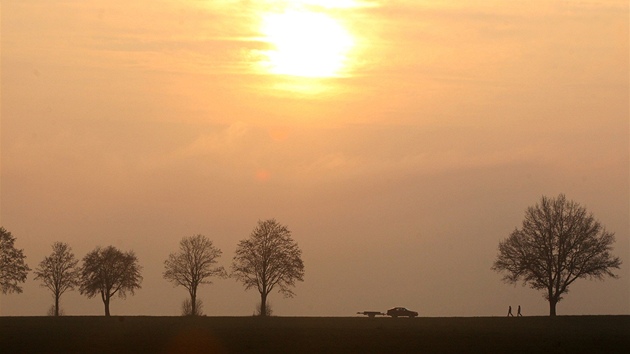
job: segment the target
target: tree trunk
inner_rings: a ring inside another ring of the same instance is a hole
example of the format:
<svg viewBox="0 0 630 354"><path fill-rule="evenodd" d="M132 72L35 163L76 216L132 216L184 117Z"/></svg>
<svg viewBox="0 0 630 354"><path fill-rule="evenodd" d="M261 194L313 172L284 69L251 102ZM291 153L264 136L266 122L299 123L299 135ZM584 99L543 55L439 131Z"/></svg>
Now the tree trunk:
<svg viewBox="0 0 630 354"><path fill-rule="evenodd" d="M552 298L549 299L550 312L549 316L553 316L552 317L556 316L556 308L557 300Z"/></svg>
<svg viewBox="0 0 630 354"><path fill-rule="evenodd" d="M260 316L265 317L267 316L267 306L266 302L267 294L264 292L262 292L261 295L260 315Z"/></svg>
<svg viewBox="0 0 630 354"><path fill-rule="evenodd" d="M196 298L196 294L195 292L191 292L191 315L193 316L197 316Z"/></svg>
<svg viewBox="0 0 630 354"><path fill-rule="evenodd" d="M105 316L110 316L110 307L109 309L110 300L108 296L104 301L105 311Z"/></svg>
<svg viewBox="0 0 630 354"><path fill-rule="evenodd" d="M59 316L59 296L57 293L55 296L55 305L54 316L57 317Z"/></svg>

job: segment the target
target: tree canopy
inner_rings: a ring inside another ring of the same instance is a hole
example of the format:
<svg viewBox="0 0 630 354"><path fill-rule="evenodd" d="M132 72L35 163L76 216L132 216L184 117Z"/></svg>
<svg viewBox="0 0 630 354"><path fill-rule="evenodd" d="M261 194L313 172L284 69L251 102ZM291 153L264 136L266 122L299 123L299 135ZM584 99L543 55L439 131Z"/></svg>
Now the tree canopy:
<svg viewBox="0 0 630 354"><path fill-rule="evenodd" d="M611 254L614 234L606 230L584 207L560 194L556 199L543 196L539 203L527 209L521 228L513 231L508 238L499 243L499 252L492 269L505 274L503 280L509 283L522 282L537 290L544 290L544 297L550 302L550 316L556 316L556 305L569 290L569 285L581 278L602 279L607 276L617 278L611 269L620 268L621 260Z"/></svg>
<svg viewBox="0 0 630 354"><path fill-rule="evenodd" d="M45 257L34 271L36 280L38 279L42 281L42 286L48 288L52 293L55 301L54 308L54 316L59 316L59 301L62 294L68 290L72 290L79 285L79 280L80 270L77 266L79 261L75 257L69 245L65 243L55 242L52 246L53 251L50 256Z"/></svg>
<svg viewBox="0 0 630 354"><path fill-rule="evenodd" d="M83 265L81 269L80 292L90 298L100 294L105 307L105 315L110 316L109 306L111 298L116 294L122 298L126 297L128 291L132 296L135 290L141 288L140 284L143 278L140 273L141 269L138 263L138 260L133 251L123 252L112 246L104 248L98 247L83 258Z"/></svg>
<svg viewBox="0 0 630 354"><path fill-rule="evenodd" d="M184 307L184 314L195 315L201 315L200 301L197 298L197 289L200 284L212 284L210 278L215 276L225 278L227 274L223 266L215 266L217 259L221 256L222 251L214 246L211 240L199 234L191 237L184 238L180 241L178 253L171 253L168 258L164 263L165 269L163 276L166 280L173 282L176 286L180 285L184 287L189 291L190 299L190 303L187 302Z"/></svg>
<svg viewBox="0 0 630 354"><path fill-rule="evenodd" d="M15 237L8 231L4 227L0 227L0 291L4 294L15 292L17 293L21 293L22 289L19 283L23 283L26 281L27 275L30 269L25 262L25 256L22 249L16 249L14 245Z"/></svg>
<svg viewBox="0 0 630 354"><path fill-rule="evenodd" d="M260 311L261 316L267 316L267 297L275 288L286 297L292 297L294 294L291 288L295 286L296 281L303 281L304 271L304 266L301 256L301 251L297 244L291 237L291 233L286 226L280 224L274 219L260 221L251 233L249 238L240 241L237 247L236 254L233 259L231 270L231 275L244 284L246 289L254 288L258 290L261 296Z"/></svg>

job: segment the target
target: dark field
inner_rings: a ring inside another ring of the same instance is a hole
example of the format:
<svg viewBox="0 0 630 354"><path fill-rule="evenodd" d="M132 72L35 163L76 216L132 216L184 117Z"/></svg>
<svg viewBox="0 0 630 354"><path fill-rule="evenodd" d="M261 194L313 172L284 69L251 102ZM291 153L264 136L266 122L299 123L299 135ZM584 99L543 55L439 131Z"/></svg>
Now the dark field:
<svg viewBox="0 0 630 354"><path fill-rule="evenodd" d="M362 318L273 317L265 319L250 317L203 317L199 318L165 317L0 317L0 353L242 353L482 353L630 353L630 316L571 316L554 318L540 317L505 318L501 317L453 318Z"/></svg>

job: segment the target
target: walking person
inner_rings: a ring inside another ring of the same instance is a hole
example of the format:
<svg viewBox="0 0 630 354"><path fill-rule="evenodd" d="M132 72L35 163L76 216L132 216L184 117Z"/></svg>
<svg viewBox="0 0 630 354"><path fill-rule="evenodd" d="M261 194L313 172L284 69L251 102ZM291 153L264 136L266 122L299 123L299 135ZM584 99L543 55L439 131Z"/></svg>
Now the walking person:
<svg viewBox="0 0 630 354"><path fill-rule="evenodd" d="M517 311L517 317L522 317L521 311L521 307L519 304Z"/></svg>
<svg viewBox="0 0 630 354"><path fill-rule="evenodd" d="M507 317L513 317L512 310L511 306L509 306Z"/></svg>

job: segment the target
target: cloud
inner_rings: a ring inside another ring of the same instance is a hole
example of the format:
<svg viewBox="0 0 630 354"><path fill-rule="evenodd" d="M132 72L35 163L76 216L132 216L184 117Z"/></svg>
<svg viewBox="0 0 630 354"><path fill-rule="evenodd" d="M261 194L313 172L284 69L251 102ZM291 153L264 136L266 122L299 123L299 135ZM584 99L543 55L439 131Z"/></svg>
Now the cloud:
<svg viewBox="0 0 630 354"><path fill-rule="evenodd" d="M240 122L236 122L219 131L202 135L189 145L177 150L172 154L172 158L187 158L201 156L222 154L231 156L234 152L238 152L242 149L248 135L252 134L252 127L246 123Z"/></svg>

